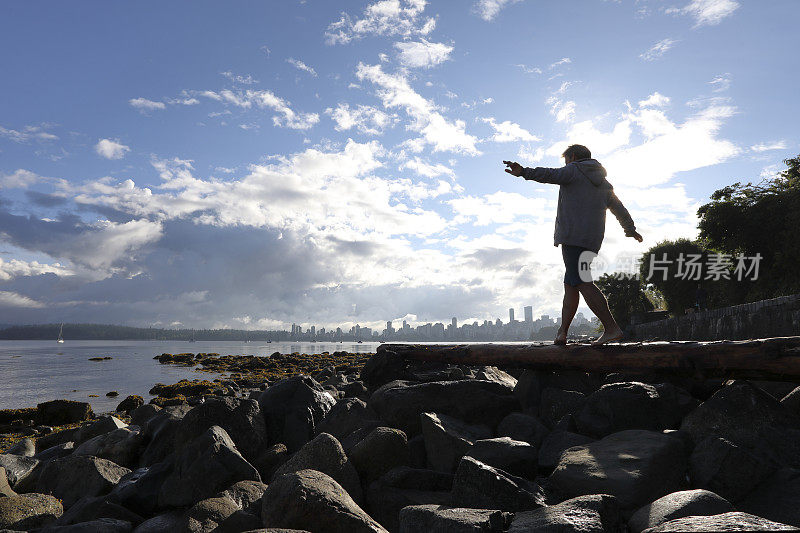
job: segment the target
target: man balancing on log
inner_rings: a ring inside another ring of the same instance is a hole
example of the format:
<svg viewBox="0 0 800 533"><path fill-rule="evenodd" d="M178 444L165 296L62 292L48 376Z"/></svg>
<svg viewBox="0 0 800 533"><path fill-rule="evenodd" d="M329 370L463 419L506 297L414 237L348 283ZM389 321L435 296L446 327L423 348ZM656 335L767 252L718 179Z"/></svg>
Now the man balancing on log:
<svg viewBox="0 0 800 533"><path fill-rule="evenodd" d="M623 332L611 314L606 298L592 281L590 263L599 251L604 237L606 209L611 210L628 236L642 242L642 236L636 231L634 223L628 211L614 193L612 185L606 180L607 172L597 160L591 158L591 151L583 145L571 145L562 154L565 160L565 166L560 168L524 168L518 162L503 161L509 174L538 182L560 185L555 225L554 246L561 245L562 255L566 269L564 280L564 294L561 324L553 344L566 344L568 329L579 305L579 295L583 295L585 302L605 327L602 336L591 344L599 345L623 339Z"/></svg>

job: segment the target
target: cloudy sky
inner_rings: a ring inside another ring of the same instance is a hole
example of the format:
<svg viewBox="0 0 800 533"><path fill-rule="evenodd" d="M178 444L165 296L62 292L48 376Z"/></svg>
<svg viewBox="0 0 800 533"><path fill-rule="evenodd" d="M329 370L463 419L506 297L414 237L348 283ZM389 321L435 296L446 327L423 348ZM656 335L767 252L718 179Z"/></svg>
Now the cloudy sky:
<svg viewBox="0 0 800 533"><path fill-rule="evenodd" d="M800 12L797 0L573 0L434 0L105 2L3 2L0 16L0 323L95 322L161 326L275 328L296 322L306 326L377 325L386 320L430 321L504 319L508 308L533 305L535 315L560 310L562 268L559 250L551 245L557 188L516 179L503 172L503 158L531 166L561 166L559 155L569 142L585 143L609 170L609 178L646 241L626 240L614 217L609 218L602 252L609 260L638 254L661 239L696 235L696 210L716 188L774 173L783 159L800 153L796 19Z"/></svg>

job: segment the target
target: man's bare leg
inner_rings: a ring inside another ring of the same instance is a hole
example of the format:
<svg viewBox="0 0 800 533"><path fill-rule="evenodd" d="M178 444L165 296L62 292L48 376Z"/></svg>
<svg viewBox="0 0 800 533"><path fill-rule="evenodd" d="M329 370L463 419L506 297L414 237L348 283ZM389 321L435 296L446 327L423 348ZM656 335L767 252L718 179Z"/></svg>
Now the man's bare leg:
<svg viewBox="0 0 800 533"><path fill-rule="evenodd" d="M566 344L567 334L570 325L576 313L579 303L580 294L577 288L564 283L564 295L562 307L562 318L561 325L557 333L554 344L561 345Z"/></svg>
<svg viewBox="0 0 800 533"><path fill-rule="evenodd" d="M623 332L616 322L611 313L606 299L600 290L592 283L581 283L577 287L590 309L598 318L601 322L604 328L604 332L601 337L591 344L597 345L620 340L623 336Z"/></svg>

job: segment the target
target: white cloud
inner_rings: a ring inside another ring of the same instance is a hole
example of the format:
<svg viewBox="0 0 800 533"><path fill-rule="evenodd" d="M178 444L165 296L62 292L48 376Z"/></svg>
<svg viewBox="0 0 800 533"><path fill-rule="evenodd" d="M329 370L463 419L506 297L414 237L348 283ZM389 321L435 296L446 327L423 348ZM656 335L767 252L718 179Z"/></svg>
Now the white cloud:
<svg viewBox="0 0 800 533"><path fill-rule="evenodd" d="M249 74L244 76L240 75L236 75L229 71L219 73L223 76L227 78L231 81L237 84L246 85L251 85L259 82L255 79Z"/></svg>
<svg viewBox="0 0 800 533"><path fill-rule="evenodd" d="M520 68L521 70L527 74L534 74L538 75L543 73L542 69L538 67L533 67L527 66L523 64L517 64L516 66Z"/></svg>
<svg viewBox="0 0 800 533"><path fill-rule="evenodd" d="M407 67L414 68L429 68L440 64L447 60L453 50L453 47L442 43L433 43L421 38L420 41L399 42L394 45L399 51L398 58L401 64Z"/></svg>
<svg viewBox="0 0 800 533"><path fill-rule="evenodd" d="M491 139L492 141L497 142L535 141L539 141L541 139L522 128L519 124L509 121L505 121L501 123L497 123L494 117L481 118L482 121L491 125L495 132Z"/></svg>
<svg viewBox="0 0 800 533"><path fill-rule="evenodd" d="M655 107L659 108L667 106L670 102L670 98L663 95L656 91L653 94L649 95L647 99L638 102L639 107Z"/></svg>
<svg viewBox="0 0 800 533"><path fill-rule="evenodd" d="M34 173L24 169L18 169L11 174L0 174L0 189L25 188L42 180L42 177Z"/></svg>
<svg viewBox="0 0 800 533"><path fill-rule="evenodd" d="M0 308L6 307L25 308L43 308L45 305L41 302L37 301L19 293L11 291L0 291Z"/></svg>
<svg viewBox="0 0 800 533"><path fill-rule="evenodd" d="M750 147L750 150L754 152L762 152L776 150L782 150L788 147L786 141L782 140L778 141L765 143L764 142L756 144Z"/></svg>
<svg viewBox="0 0 800 533"><path fill-rule="evenodd" d="M16 259L5 260L0 257L0 281L8 281L17 277L34 276L50 273L58 275L60 277L71 275L72 271L59 263L45 264L34 261L29 262Z"/></svg>
<svg viewBox="0 0 800 533"><path fill-rule="evenodd" d="M551 70L557 67L562 65L569 64L572 62L571 58L567 57L565 57L551 64L549 67Z"/></svg>
<svg viewBox="0 0 800 533"><path fill-rule="evenodd" d="M731 83L731 79L730 74L726 73L721 75L715 76L709 83L712 87L712 91L716 93L721 92L727 91L730 87Z"/></svg>
<svg viewBox="0 0 800 533"><path fill-rule="evenodd" d="M294 58L290 58L286 61L299 70L303 71L309 74L314 77L317 77L317 73L314 69L303 62Z"/></svg>
<svg viewBox="0 0 800 533"><path fill-rule="evenodd" d="M358 105L352 109L348 103L339 103L335 109L331 108L326 109L325 113L331 116L336 124L335 129L338 131L345 131L355 127L359 132L366 134L377 135L382 134L387 127L391 127L396 119L396 117L388 114L374 107L365 105Z"/></svg>
<svg viewBox="0 0 800 533"><path fill-rule="evenodd" d="M670 13L676 13L688 15L694 18L696 27L719 24L722 20L733 14L734 11L740 7L739 1L734 0L693 0L682 8L673 8L666 11Z"/></svg>
<svg viewBox="0 0 800 533"><path fill-rule="evenodd" d="M141 98L134 98L129 100L129 104L133 107L143 112L157 110L162 110L166 108L166 103L158 101L153 101L145 98L139 97Z"/></svg>
<svg viewBox="0 0 800 533"><path fill-rule="evenodd" d="M0 125L0 137L4 137L18 143L25 143L32 140L43 141L50 141L57 140L59 137L46 131L40 126L29 126L24 127L21 131L12 129L7 129Z"/></svg>
<svg viewBox="0 0 800 533"><path fill-rule="evenodd" d="M273 125L295 129L309 129L319 122L319 115L315 113L298 113L291 109L290 103L267 90L257 90L235 91L225 89L218 92L205 90L198 92L199 95L214 100L246 109L254 107L272 109L280 114L273 117Z"/></svg>
<svg viewBox="0 0 800 533"><path fill-rule="evenodd" d="M547 99L546 103L551 106L550 109L550 113L555 116L557 122L570 122L574 119L576 111L576 102L569 100L566 101L556 96L552 96Z"/></svg>
<svg viewBox="0 0 800 533"><path fill-rule="evenodd" d="M518 2L522 0L478 0L474 7L475 10L481 18L487 21L493 20L504 7Z"/></svg>
<svg viewBox="0 0 800 533"><path fill-rule="evenodd" d="M659 58L672 48L677 41L669 38L665 38L657 42L646 51L638 56L646 61L653 61Z"/></svg>
<svg viewBox="0 0 800 533"><path fill-rule="evenodd" d="M366 6L362 18L354 20L344 12L339 20L330 24L325 33L327 44L344 44L369 35L410 37L416 35L428 35L435 27L436 20L431 17L425 19L421 16L427 4L427 0L380 0Z"/></svg>
<svg viewBox="0 0 800 533"><path fill-rule="evenodd" d="M414 158L406 161L399 166L400 170L411 169L419 175L429 178L434 178L443 175L447 176L454 180L455 174L451 168L439 163L435 164L431 164L424 161L418 157Z"/></svg>
<svg viewBox="0 0 800 533"><path fill-rule="evenodd" d="M434 151L452 151L475 155L481 153L476 149L477 138L465 132L465 121L459 120L451 122L441 115L433 104L412 89L406 76L402 74L390 74L383 72L381 65L366 65L360 62L355 73L360 80L368 80L379 87L377 94L382 100L385 108L403 108L412 120L407 128L421 133L425 141L433 146Z"/></svg>
<svg viewBox="0 0 800 533"><path fill-rule="evenodd" d="M547 207L552 206L552 200L541 198L531 198L518 193L501 191L479 197L473 196L467 196L447 201L456 215L454 221L458 223L472 222L475 226L484 226L496 223L503 223L508 224L515 221L520 217L535 217Z"/></svg>
<svg viewBox="0 0 800 533"><path fill-rule="evenodd" d="M124 157L125 153L130 151L129 147L120 143L119 140L105 139L100 139L95 146L95 150L97 154L107 159L114 160L122 159Z"/></svg>

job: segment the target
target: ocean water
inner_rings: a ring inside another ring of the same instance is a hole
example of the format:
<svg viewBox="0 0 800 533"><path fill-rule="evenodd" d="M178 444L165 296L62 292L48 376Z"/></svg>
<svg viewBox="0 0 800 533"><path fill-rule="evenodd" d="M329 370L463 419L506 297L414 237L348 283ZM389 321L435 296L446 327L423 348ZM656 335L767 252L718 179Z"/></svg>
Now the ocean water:
<svg viewBox="0 0 800 533"><path fill-rule="evenodd" d="M65 399L89 402L95 413L112 411L122 399L131 394L141 395L147 402L151 397L148 392L157 382L170 384L183 379L213 379L217 375L206 372L196 372L194 368L160 364L152 358L163 353L218 353L222 355L248 355L267 356L275 352L286 353L320 353L325 351L374 352L379 343L369 342L360 343L258 342L208 341L187 342L183 341L67 341L60 345L53 341L0 341L0 409L34 407L38 403L55 399ZM107 356L112 360L93 362L89 358ZM105 393L117 390L119 397L107 398ZM98 398L90 398L89 394L97 394Z"/></svg>

